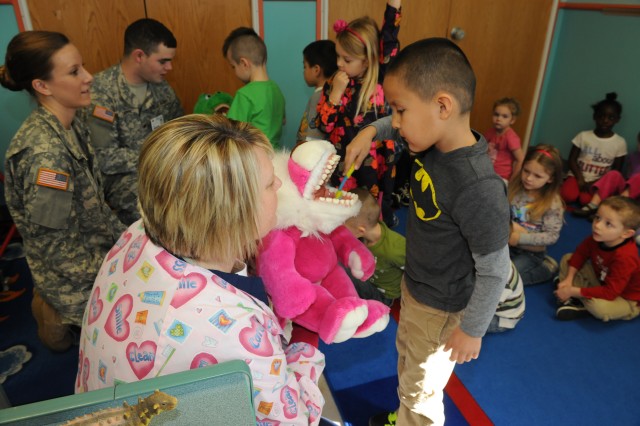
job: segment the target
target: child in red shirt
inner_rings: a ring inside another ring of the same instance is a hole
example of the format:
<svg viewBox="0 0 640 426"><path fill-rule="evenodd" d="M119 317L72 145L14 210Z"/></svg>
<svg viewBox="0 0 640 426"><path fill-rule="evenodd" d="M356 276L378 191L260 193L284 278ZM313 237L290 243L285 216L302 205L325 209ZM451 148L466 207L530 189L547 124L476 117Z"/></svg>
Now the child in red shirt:
<svg viewBox="0 0 640 426"><path fill-rule="evenodd" d="M640 226L640 204L631 198L619 196L606 198L600 205L592 225L592 235L583 241L577 248L575 253L566 254L561 261L559 281L555 294L563 304L556 311L557 318L561 320L572 320L589 313L595 317L604 321L619 319L629 320L638 316L640 311L640 257L633 238L636 231Z"/></svg>
<svg viewBox="0 0 640 426"><path fill-rule="evenodd" d="M520 112L520 107L518 102L512 98L502 98L494 103L493 122L493 127L484 133L488 146L488 153L493 163L496 173L506 181L509 181L512 176L517 175L521 168L523 163L525 154L522 149L520 137L516 133L511 126L515 123L516 119Z"/></svg>

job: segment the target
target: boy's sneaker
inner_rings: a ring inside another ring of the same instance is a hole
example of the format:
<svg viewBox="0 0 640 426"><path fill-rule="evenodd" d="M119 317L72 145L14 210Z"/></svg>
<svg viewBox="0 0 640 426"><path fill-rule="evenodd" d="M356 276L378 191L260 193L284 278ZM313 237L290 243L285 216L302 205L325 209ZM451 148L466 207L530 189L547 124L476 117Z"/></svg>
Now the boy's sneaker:
<svg viewBox="0 0 640 426"><path fill-rule="evenodd" d="M559 266L556 260L550 256L549 255L545 255L543 262L543 264L551 273L553 275L557 274L558 270L559 270Z"/></svg>
<svg viewBox="0 0 640 426"><path fill-rule="evenodd" d="M393 192L392 195L392 200L391 207L394 209L399 209L401 205L400 203L401 195L401 194L397 192Z"/></svg>
<svg viewBox="0 0 640 426"><path fill-rule="evenodd" d="M369 426L395 426L397 421L397 412L385 412L372 416L369 420Z"/></svg>
<svg viewBox="0 0 640 426"><path fill-rule="evenodd" d="M556 316L558 320L566 321L581 318L587 316L588 312L580 300L574 297L570 298L556 310Z"/></svg>
<svg viewBox="0 0 640 426"><path fill-rule="evenodd" d="M594 214L597 211L598 207L593 204L590 203L586 205L579 209L574 209L572 212L573 215L580 217L588 218Z"/></svg>
<svg viewBox="0 0 640 426"><path fill-rule="evenodd" d="M399 197L399 203L403 205L408 207L411 203L411 199L409 186L408 184L404 186L399 190L400 199Z"/></svg>

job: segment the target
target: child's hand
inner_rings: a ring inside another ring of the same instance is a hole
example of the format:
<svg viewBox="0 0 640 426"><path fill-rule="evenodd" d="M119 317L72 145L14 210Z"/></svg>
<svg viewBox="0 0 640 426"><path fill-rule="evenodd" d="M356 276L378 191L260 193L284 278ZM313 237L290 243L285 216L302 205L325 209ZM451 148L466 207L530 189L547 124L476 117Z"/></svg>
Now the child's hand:
<svg viewBox="0 0 640 426"><path fill-rule="evenodd" d="M352 164L356 165L354 169L358 170L363 161L369 154L373 140L377 133L376 129L372 126L368 126L359 132L349 143L346 148L344 163L345 165L344 173L346 173Z"/></svg>
<svg viewBox="0 0 640 426"><path fill-rule="evenodd" d="M340 102L343 94L347 87L349 83L349 77L347 73L343 71L337 71L333 78L332 86L330 94L329 99L333 104L338 105Z"/></svg>
<svg viewBox="0 0 640 426"><path fill-rule="evenodd" d="M466 334L458 325L449 338L444 347L444 352L451 350L450 360L459 363L457 364L462 364L478 358L480 352L482 340L480 337L473 337Z"/></svg>
<svg viewBox="0 0 640 426"><path fill-rule="evenodd" d="M573 287L571 279L566 279L559 282L557 286L557 290L554 293L560 301L564 302L570 298L579 295L579 288ZM575 294L577 289L577 294Z"/></svg>
<svg viewBox="0 0 640 426"><path fill-rule="evenodd" d="M520 225L521 224L515 222L511 222L511 230L508 244L511 246L517 246L519 242L520 238L521 233L526 233L526 229Z"/></svg>

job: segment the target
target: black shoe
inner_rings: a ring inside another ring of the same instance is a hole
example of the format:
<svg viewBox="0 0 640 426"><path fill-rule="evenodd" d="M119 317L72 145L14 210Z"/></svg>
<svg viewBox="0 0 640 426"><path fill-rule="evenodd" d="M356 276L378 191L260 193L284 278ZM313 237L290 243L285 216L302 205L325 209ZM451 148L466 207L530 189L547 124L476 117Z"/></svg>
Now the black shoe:
<svg viewBox="0 0 640 426"><path fill-rule="evenodd" d="M384 412L373 416L369 420L369 426L395 426L397 419L397 412Z"/></svg>
<svg viewBox="0 0 640 426"><path fill-rule="evenodd" d="M545 255L543 262L543 264L550 272L553 275L557 274L559 270L559 266L556 260L550 256L549 255Z"/></svg>
<svg viewBox="0 0 640 426"><path fill-rule="evenodd" d="M410 189L408 185L406 185L400 189L399 194L400 196L399 201L402 205L407 207L410 205L411 201Z"/></svg>
<svg viewBox="0 0 640 426"><path fill-rule="evenodd" d="M559 276L557 274L553 279L553 288L556 289L560 280ZM562 301L559 298L555 297L555 302L557 307L563 306L566 303Z"/></svg>
<svg viewBox="0 0 640 426"><path fill-rule="evenodd" d="M588 316L588 312L580 300L573 297L569 299L556 310L556 316L558 320L565 321L572 320Z"/></svg>
<svg viewBox="0 0 640 426"><path fill-rule="evenodd" d="M593 206L588 204L579 209L574 209L572 212L573 215L579 217L588 218L594 215L598 208L597 206L593 207Z"/></svg>
<svg viewBox="0 0 640 426"><path fill-rule="evenodd" d="M394 192L393 194L392 192L392 200L391 207L394 209L399 209L401 205L401 194L399 193Z"/></svg>

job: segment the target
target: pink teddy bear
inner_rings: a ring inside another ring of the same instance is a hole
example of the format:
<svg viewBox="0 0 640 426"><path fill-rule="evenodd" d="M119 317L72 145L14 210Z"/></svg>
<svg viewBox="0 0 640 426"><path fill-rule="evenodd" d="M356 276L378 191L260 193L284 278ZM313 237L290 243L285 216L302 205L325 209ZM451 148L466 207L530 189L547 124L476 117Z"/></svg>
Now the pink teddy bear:
<svg viewBox="0 0 640 426"><path fill-rule="evenodd" d="M325 343L338 343L353 337L365 337L385 329L389 320L389 308L379 301L360 299L351 280L344 268L348 267L353 277L364 280L371 276L375 268L375 260L372 254L343 224L348 218L357 215L361 204L356 195L345 191L339 199L335 198L336 189L325 185L338 163L339 158L332 144L326 141L308 141L297 147L290 156L286 153L277 153L274 159L275 174L284 182L278 193L277 227L264 238L258 260L258 269L272 302L275 313L283 320L289 320L318 334Z"/></svg>

